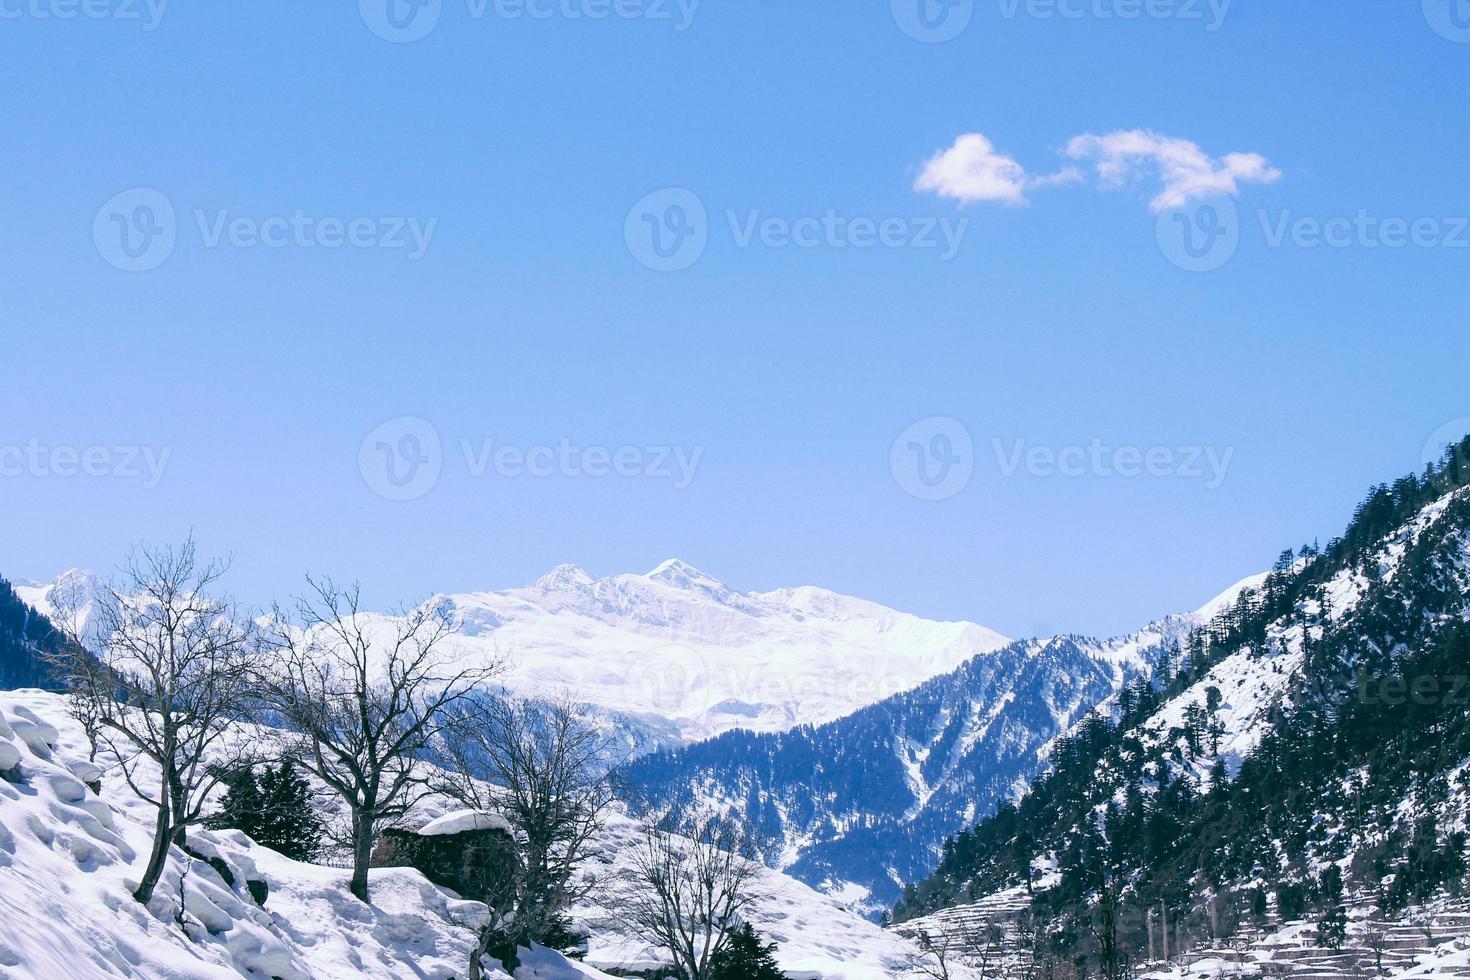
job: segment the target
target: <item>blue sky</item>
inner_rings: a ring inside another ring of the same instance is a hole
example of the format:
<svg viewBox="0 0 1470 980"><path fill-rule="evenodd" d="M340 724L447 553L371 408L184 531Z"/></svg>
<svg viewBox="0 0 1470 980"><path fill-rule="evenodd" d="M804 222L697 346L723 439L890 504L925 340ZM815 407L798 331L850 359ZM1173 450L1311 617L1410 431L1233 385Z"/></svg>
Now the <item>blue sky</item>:
<svg viewBox="0 0 1470 980"><path fill-rule="evenodd" d="M934 617L974 619L1007 633L1116 631L1200 602L1293 544L1339 531L1368 485L1415 468L1435 431L1470 416L1465 155L1470 121L1457 107L1470 66L1470 45L1445 0L1313 2L1164 3L1128 20L1129 0L1070 0L1065 17L1044 3L975 0L957 37L931 44L903 4L734 0L698 4L689 23L673 1L623 0L623 16L589 19L587 0L560 0L545 19L443 0L431 31L412 43L385 41L375 3L169 4L92 0L93 19L62 0L0 3L6 220L0 223L0 491L6 531L0 573L45 578L70 565L110 568L132 540L174 540L193 529L205 550L234 553L233 588L254 604L292 592L308 570L360 578L374 602L525 583L563 560L603 573L645 569L674 554L748 590L811 582ZM1098 174L1107 153L1068 154L1074 137L1139 132L1194 145L1208 177L1229 171L1226 153L1257 154L1270 174L1159 210L1159 155L1118 158L1120 182ZM961 176L995 164L1016 183L1010 200L916 189L931 158L980 133L996 157L955 160ZM1166 236L1233 208L1239 223L1210 271L1181 269ZM667 209L694 200L702 250L662 272L638 229L695 213ZM171 250L127 258L116 236L161 227L160 197L173 212ZM1385 219L1417 224L1419 243L1385 247ZM1129 451L1153 454L1150 472L1129 477ZM923 243L962 227L954 254ZM1338 245L1320 244L1312 228L1335 219ZM385 484L387 462L419 482Z"/></svg>

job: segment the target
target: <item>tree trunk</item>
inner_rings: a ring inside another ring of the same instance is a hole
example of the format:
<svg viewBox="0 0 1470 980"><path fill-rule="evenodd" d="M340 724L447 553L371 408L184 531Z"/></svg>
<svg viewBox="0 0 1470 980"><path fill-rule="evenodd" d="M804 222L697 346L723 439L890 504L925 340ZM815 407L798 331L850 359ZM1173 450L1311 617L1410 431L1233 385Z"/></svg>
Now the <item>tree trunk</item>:
<svg viewBox="0 0 1470 980"><path fill-rule="evenodd" d="M487 925L480 930L471 953L467 980L483 980L484 975L481 960L487 954L493 938L493 929Z"/></svg>
<svg viewBox="0 0 1470 980"><path fill-rule="evenodd" d="M169 795L169 800L172 811L173 838L176 843L182 846L186 839L186 828L185 819L186 795L184 791L182 782L178 777L177 772L170 768L167 780Z"/></svg>
<svg viewBox="0 0 1470 980"><path fill-rule="evenodd" d="M158 807L158 813L149 860L139 884L133 893L135 900L145 905L150 901L167 861L168 852L172 839L168 807L166 803Z"/></svg>
<svg viewBox="0 0 1470 980"><path fill-rule="evenodd" d="M374 821L371 811L354 808L352 815L353 855L353 868L350 886L351 893L366 904L369 900L368 873L369 863L374 842Z"/></svg>

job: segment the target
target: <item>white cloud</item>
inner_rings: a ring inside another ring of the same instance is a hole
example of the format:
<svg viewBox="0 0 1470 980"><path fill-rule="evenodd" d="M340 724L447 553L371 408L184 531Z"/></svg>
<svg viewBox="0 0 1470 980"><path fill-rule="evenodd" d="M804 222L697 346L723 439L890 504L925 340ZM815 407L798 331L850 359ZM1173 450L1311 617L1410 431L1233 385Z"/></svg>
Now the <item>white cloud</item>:
<svg viewBox="0 0 1470 980"><path fill-rule="evenodd" d="M1212 158L1193 142L1142 130L1128 130L1102 135L1086 134L1072 138L1066 148L1067 156L1077 160L1092 160L1102 185L1113 188L1154 173L1164 186L1149 204L1155 213L1184 205L1192 199L1218 194L1235 196L1241 183L1272 183L1281 177L1281 171L1271 166L1262 155L1254 153L1230 153L1219 159Z"/></svg>
<svg viewBox="0 0 1470 980"><path fill-rule="evenodd" d="M925 164L913 187L920 191L929 191L967 203L982 201L1019 205L1027 203L1025 193L1028 189L1080 179L1076 170L1070 168L1057 174L1043 177L1031 177L1016 160L996 151L990 140L979 132L960 135L951 147L936 154Z"/></svg>
<svg viewBox="0 0 1470 980"><path fill-rule="evenodd" d="M1074 137L1066 145L1066 155L1074 160L1091 162L1103 187L1115 187L1149 176L1156 176L1164 185L1149 204L1156 213L1213 194L1237 195L1240 183L1273 183L1282 175L1261 154L1233 152L1215 160L1193 142L1135 129L1103 135L1087 134ZM996 150L992 142L980 132L960 135L952 146L935 154L924 165L914 185L915 190L932 192L967 204L979 201L1018 205L1027 203L1026 192L1033 189L1079 181L1083 175L1072 166L1050 175L1033 176L1016 160Z"/></svg>

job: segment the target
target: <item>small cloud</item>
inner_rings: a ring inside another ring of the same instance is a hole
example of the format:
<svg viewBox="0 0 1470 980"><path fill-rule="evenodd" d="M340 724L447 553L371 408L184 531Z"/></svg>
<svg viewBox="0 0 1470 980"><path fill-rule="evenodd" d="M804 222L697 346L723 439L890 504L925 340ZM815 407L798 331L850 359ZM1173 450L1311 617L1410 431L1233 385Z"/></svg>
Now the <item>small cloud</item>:
<svg viewBox="0 0 1470 980"><path fill-rule="evenodd" d="M1103 135L1085 134L1069 139L1064 153L1073 160L1091 162L1103 187L1116 187L1153 175L1164 185L1149 204L1155 213L1215 194L1237 195L1241 183L1273 184L1282 174L1261 154L1233 152L1217 159L1207 155L1196 143L1143 130L1128 130ZM960 135L952 146L935 154L923 166L913 188L956 199L963 204L985 201L1019 206L1028 203L1027 191L1081 181L1084 174L1073 166L1048 175L1030 175L1018 161L996 150L992 142L980 132Z"/></svg>
<svg viewBox="0 0 1470 980"><path fill-rule="evenodd" d="M1272 183L1281 177L1281 170L1274 168L1261 154L1232 152L1219 159L1212 158L1194 142L1141 130L1128 130L1103 135L1083 134L1068 141L1066 152L1071 159L1092 161L1103 187L1116 187L1151 174L1157 175L1164 185L1149 204L1155 213L1186 204L1193 199L1219 194L1235 196L1241 183Z"/></svg>
<svg viewBox="0 0 1470 980"><path fill-rule="evenodd" d="M925 164L914 185L915 190L935 192L941 196L954 198L965 204L980 201L1019 205L1027 204L1025 192L1030 189L1078 180L1082 176L1073 168L1045 177L1032 177L1016 160L997 151L991 141L980 132L960 135L951 147L936 154Z"/></svg>

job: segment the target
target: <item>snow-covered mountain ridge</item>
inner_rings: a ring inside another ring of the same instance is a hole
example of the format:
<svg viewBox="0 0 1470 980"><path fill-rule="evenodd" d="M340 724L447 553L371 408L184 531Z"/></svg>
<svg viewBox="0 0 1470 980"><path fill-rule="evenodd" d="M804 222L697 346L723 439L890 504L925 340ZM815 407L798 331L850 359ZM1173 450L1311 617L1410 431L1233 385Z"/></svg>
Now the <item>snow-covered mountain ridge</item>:
<svg viewBox="0 0 1470 980"><path fill-rule="evenodd" d="M1217 608L1215 618L1191 636L1180 660L1150 685L1132 685L1058 741L1046 772L1016 804L948 839L937 873L908 892L896 913L906 930L920 923L960 922L1020 888L1032 918L1030 933L1051 936L1058 945L1024 951L1031 958L1086 962L1107 976L1109 950L1134 962L1163 950L1157 923L1167 917L1171 960L1229 946L1237 934L1253 936L1305 921L1328 946L1350 910L1411 932L1404 915L1462 895L1470 881L1470 491L1469 440L1424 473L1373 488L1340 538L1283 554L1270 575ZM1373 937L1349 933L1356 950L1335 960L1360 963ZM1184 973L1158 965L1145 975L1190 976L1219 962L1204 960ZM1302 958L1302 969L1334 961L1329 951ZM1417 968L1401 975L1447 975Z"/></svg>
<svg viewBox="0 0 1470 980"><path fill-rule="evenodd" d="M892 904L904 883L928 875L938 860L943 839L1018 796L1046 763L1051 743L1089 711L1138 678L1149 678L1162 657L1261 578L1256 575L1230 587L1195 612L1166 616L1130 634L1104 640L1074 635L1020 640L834 722L773 734L731 732L706 742L645 756L630 765L626 774L650 809L677 807L740 814L765 842L764 857L773 865L870 913Z"/></svg>
<svg viewBox="0 0 1470 980"><path fill-rule="evenodd" d="M428 601L446 603L460 626L453 643L466 660L508 657L510 670L500 681L521 695L550 696L565 692L609 712L642 719L654 737L671 729L674 740L698 740L735 728L772 732L831 720L953 669L974 655L1003 647L1008 638L975 623L932 621L809 585L766 592L740 592L685 562L670 559L645 574L621 574L597 578L576 565L559 565L530 586L500 591L438 595ZM69 593L88 597L97 580L88 573L72 569L52 584L16 586L21 599L50 616Z"/></svg>

